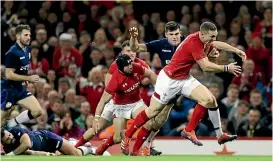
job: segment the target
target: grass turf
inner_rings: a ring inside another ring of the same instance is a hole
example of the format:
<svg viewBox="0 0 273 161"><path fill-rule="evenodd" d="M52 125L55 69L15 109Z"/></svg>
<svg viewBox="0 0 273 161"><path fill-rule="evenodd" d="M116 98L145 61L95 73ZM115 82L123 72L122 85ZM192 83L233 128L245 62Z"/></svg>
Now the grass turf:
<svg viewBox="0 0 273 161"><path fill-rule="evenodd" d="M76 156L52 156L48 157L42 156L1 156L2 161L143 161L195 161L272 161L272 156L220 156L204 155L200 156L188 155L168 155L149 157L142 157L124 156L120 155L104 157L98 156L93 156L89 155L91 156L74 157Z"/></svg>

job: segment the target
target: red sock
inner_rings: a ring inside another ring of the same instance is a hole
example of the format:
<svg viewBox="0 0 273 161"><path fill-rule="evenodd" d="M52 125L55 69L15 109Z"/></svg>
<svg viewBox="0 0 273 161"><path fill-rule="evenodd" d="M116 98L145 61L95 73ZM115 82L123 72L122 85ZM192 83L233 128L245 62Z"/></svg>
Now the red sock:
<svg viewBox="0 0 273 161"><path fill-rule="evenodd" d="M142 127L139 132L137 136L136 141L133 148L133 151L139 151L140 148L149 135L150 135L151 131L152 130L145 129L147 128Z"/></svg>
<svg viewBox="0 0 273 161"><path fill-rule="evenodd" d="M130 127L126 130L125 135L126 136L130 138L132 138L133 134L135 133L137 129L146 123L149 119L146 113L145 114L145 110L142 111L142 112L138 114L135 120Z"/></svg>
<svg viewBox="0 0 273 161"><path fill-rule="evenodd" d="M84 139L82 135L79 140L76 144L75 146L76 148L86 143L88 141Z"/></svg>
<svg viewBox="0 0 273 161"><path fill-rule="evenodd" d="M195 129L199 122L205 115L207 111L207 108L199 104L196 104L196 105L193 112L192 117L187 125L185 129L185 131L189 132Z"/></svg>
<svg viewBox="0 0 273 161"><path fill-rule="evenodd" d="M107 144L107 148L115 144L114 139L113 141L113 136L112 136L106 140L105 144Z"/></svg>

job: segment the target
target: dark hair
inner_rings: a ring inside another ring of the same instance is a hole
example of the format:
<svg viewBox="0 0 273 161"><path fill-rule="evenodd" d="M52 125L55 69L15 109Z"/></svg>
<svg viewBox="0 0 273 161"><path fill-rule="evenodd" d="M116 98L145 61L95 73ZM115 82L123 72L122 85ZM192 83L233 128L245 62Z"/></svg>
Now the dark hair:
<svg viewBox="0 0 273 161"><path fill-rule="evenodd" d="M174 21L171 21L165 24L165 32L169 31L173 31L179 29L180 29L180 25Z"/></svg>
<svg viewBox="0 0 273 161"><path fill-rule="evenodd" d="M123 42L121 46L122 49L127 46L130 46L130 42L131 41L127 40Z"/></svg>
<svg viewBox="0 0 273 161"><path fill-rule="evenodd" d="M217 30L217 28L215 24L211 22L206 21L202 23L200 27L200 31L213 31Z"/></svg>
<svg viewBox="0 0 273 161"><path fill-rule="evenodd" d="M16 26L15 31L16 34L21 34L21 33L25 28L25 30L29 30L30 31L31 30L29 25L19 24L21 25Z"/></svg>

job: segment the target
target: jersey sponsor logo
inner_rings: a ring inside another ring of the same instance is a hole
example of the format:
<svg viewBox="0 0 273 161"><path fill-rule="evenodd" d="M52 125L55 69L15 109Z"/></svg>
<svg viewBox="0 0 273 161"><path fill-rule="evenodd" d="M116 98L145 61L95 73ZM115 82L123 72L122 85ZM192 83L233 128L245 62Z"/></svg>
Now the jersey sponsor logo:
<svg viewBox="0 0 273 161"><path fill-rule="evenodd" d="M21 57L20 56L20 60L25 59L25 56Z"/></svg>
<svg viewBox="0 0 273 161"><path fill-rule="evenodd" d="M162 52L173 52L170 50L162 49Z"/></svg>
<svg viewBox="0 0 273 161"><path fill-rule="evenodd" d="M19 69L22 70L28 70L29 68L29 64L24 66L23 66Z"/></svg>
<svg viewBox="0 0 273 161"><path fill-rule="evenodd" d="M11 108L12 104L11 102L7 102L6 104L6 108Z"/></svg>
<svg viewBox="0 0 273 161"><path fill-rule="evenodd" d="M139 86L140 82L138 82L131 87L125 91L125 93L129 93L135 89Z"/></svg>

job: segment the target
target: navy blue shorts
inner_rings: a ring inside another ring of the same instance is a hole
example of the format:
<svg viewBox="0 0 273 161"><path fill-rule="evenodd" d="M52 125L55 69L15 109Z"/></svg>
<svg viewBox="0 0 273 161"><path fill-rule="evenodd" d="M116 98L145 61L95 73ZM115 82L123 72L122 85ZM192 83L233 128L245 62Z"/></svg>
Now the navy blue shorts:
<svg viewBox="0 0 273 161"><path fill-rule="evenodd" d="M8 110L19 101L32 95L31 92L30 92L23 86L15 88L11 87L10 88L6 88L2 86L1 89L1 110Z"/></svg>
<svg viewBox="0 0 273 161"><path fill-rule="evenodd" d="M63 138L59 136L54 133L47 131L46 132L46 145L44 151L49 152L55 153L53 152L60 150L63 144Z"/></svg>

